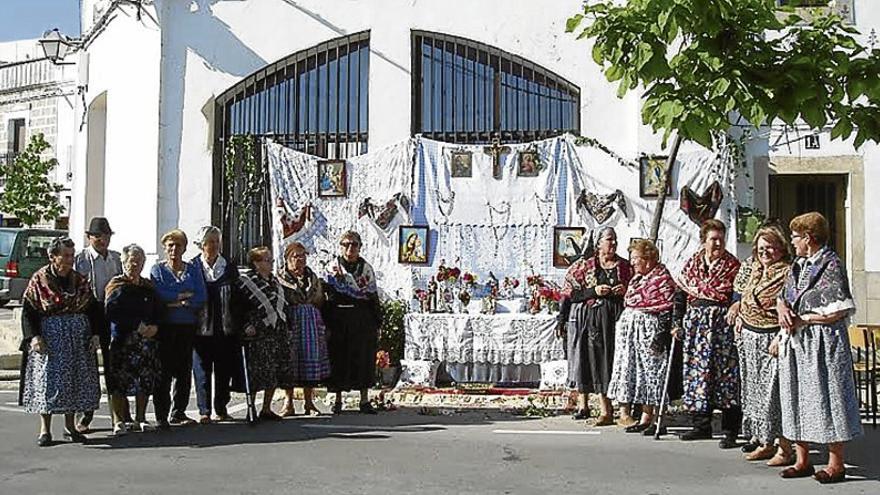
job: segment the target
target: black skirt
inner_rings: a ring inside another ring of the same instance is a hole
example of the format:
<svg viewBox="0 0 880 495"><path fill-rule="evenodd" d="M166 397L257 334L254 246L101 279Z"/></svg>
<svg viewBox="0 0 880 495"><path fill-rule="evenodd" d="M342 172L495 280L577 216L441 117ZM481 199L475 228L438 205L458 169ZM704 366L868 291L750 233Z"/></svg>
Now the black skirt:
<svg viewBox="0 0 880 495"><path fill-rule="evenodd" d="M586 303L575 303L572 307L567 325L569 369L569 387L580 392L606 394L610 382L613 366L615 331L615 325L623 309L622 298L606 298L597 301L591 306Z"/></svg>
<svg viewBox="0 0 880 495"><path fill-rule="evenodd" d="M325 304L323 315L328 334L327 343L331 372L327 384L328 391L332 392L364 389L372 387L376 380L375 362L378 342L378 324L375 313L370 302L346 298L340 298Z"/></svg>

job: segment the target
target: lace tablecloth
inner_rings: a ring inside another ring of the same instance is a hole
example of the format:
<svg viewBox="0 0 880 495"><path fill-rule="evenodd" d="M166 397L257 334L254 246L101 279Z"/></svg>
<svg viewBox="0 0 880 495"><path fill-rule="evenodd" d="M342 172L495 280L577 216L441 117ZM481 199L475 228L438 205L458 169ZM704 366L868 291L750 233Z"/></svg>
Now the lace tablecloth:
<svg viewBox="0 0 880 495"><path fill-rule="evenodd" d="M523 313L487 315L410 313L406 316L405 359L444 361L448 363L485 363L507 365L530 365L564 359L563 342L555 336L556 316L547 314L532 315Z"/></svg>

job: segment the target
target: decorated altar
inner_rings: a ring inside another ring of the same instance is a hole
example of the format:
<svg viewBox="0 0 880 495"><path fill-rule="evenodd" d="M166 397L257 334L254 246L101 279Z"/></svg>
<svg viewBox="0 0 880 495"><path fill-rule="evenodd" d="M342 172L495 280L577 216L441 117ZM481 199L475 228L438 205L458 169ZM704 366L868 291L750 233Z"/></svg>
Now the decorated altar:
<svg viewBox="0 0 880 495"><path fill-rule="evenodd" d="M356 229L363 239L361 254L374 268L382 296L409 301L405 345L407 361L444 363L455 381L537 381L539 364L563 359L561 342L552 335L555 315L539 313L553 308L564 272L573 261L590 250L594 235L603 227L615 227L622 257L632 239L648 237L655 204L659 160L648 157L626 159L595 142L566 135L530 143L471 145L445 143L416 137L345 160L329 160L298 152L272 142L266 144L273 215L273 250L279 254L289 242L302 242L311 254L309 264L318 271L337 253L340 234ZM661 259L675 274L690 253L699 248L699 221L716 217L736 231L736 158L729 147L720 152L682 152L672 178L671 194L660 230ZM736 235L727 237L727 248L736 253Z"/></svg>

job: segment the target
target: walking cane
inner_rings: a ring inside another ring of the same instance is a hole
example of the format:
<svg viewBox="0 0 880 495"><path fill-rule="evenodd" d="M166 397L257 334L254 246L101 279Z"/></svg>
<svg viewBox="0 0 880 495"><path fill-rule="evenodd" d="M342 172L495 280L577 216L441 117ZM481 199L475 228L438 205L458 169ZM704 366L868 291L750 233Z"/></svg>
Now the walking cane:
<svg viewBox="0 0 880 495"><path fill-rule="evenodd" d="M676 343L678 339L673 336L670 347L666 373L664 383L658 415L654 437L655 440L659 440L661 434L662 422L667 402L668 391L671 374L672 366Z"/></svg>
<svg viewBox="0 0 880 495"><path fill-rule="evenodd" d="M257 420L257 413L253 395L252 394L248 370L247 354L245 345L241 345L241 350L242 360L243 366L245 387L246 391L247 417L249 424L255 424Z"/></svg>

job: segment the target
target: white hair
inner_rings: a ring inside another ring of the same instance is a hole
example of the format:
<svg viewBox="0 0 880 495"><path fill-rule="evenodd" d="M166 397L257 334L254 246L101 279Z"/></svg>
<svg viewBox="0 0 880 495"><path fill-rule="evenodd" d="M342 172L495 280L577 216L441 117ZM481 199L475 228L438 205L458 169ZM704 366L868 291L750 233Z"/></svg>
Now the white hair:
<svg viewBox="0 0 880 495"><path fill-rule="evenodd" d="M194 241L197 247L201 248L209 236L213 235L217 235L220 240L222 240L222 233L221 229L215 226L209 225L211 226L204 226L199 229L195 237Z"/></svg>
<svg viewBox="0 0 880 495"><path fill-rule="evenodd" d="M145 259L146 258L145 251L139 245L135 244L129 244L122 248L121 257L121 261L124 263L128 261L131 257L136 256L140 256Z"/></svg>

